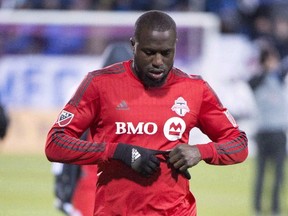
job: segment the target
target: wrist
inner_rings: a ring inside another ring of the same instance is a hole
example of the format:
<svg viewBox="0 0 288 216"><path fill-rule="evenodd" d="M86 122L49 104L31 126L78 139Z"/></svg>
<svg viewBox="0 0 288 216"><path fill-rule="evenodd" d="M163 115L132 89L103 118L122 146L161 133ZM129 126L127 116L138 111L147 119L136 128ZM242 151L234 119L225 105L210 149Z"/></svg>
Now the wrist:
<svg viewBox="0 0 288 216"><path fill-rule="evenodd" d="M201 159L202 160L208 160L212 159L214 154L213 152L213 148L211 146L212 143L207 143L209 144L198 144L196 145L200 153Z"/></svg>

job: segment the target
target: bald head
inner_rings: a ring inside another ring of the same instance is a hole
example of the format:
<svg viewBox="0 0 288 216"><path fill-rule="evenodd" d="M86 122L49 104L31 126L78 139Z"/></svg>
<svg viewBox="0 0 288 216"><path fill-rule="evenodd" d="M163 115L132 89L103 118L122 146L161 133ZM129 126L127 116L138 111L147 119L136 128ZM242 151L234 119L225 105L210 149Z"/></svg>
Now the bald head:
<svg viewBox="0 0 288 216"><path fill-rule="evenodd" d="M170 30L175 33L175 38L177 38L176 25L175 21L167 14L163 12L155 10L151 11L149 11L140 16L137 20L135 24L134 36L135 40L138 40L142 31L157 31L162 32Z"/></svg>

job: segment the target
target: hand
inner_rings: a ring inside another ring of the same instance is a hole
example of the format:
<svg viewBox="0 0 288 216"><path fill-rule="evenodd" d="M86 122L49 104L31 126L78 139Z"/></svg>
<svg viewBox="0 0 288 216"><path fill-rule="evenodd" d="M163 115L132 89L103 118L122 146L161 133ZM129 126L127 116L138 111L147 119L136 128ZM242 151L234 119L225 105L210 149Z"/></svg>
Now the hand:
<svg viewBox="0 0 288 216"><path fill-rule="evenodd" d="M169 163L173 165L174 168L179 170L179 171L184 173L186 178L188 178L187 173L190 175L187 169L196 165L201 161L201 155L197 147L195 146L190 145L186 144L182 144L178 145L170 151L169 156Z"/></svg>
<svg viewBox="0 0 288 216"><path fill-rule="evenodd" d="M165 151L161 151L149 149L137 146L135 146L128 144L119 143L116 148L113 158L114 159L120 160L137 172L141 174L146 177L148 177L159 169L160 166L160 162L156 155L166 153Z"/></svg>

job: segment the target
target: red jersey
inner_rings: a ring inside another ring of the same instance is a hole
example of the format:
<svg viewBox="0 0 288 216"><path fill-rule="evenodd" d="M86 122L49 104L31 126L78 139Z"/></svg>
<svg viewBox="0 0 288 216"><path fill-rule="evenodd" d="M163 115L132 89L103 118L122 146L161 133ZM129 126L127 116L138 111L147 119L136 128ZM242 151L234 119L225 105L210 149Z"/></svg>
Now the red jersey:
<svg viewBox="0 0 288 216"><path fill-rule="evenodd" d="M73 194L72 203L74 210L70 216L76 216L74 215L83 216L93 216L96 185L97 173L97 165L82 165L81 168L81 175L78 181Z"/></svg>
<svg viewBox="0 0 288 216"><path fill-rule="evenodd" d="M210 143L197 145L204 161L210 164L225 165L242 162L248 155L246 134L239 130L233 118L222 105L209 85L198 76L190 76L176 68L171 69L165 84L158 88L146 88L131 70L131 60L120 63L89 73L82 82L75 94L62 111L53 127L49 132L46 145L46 154L49 160L67 163L86 164L99 164L94 215L156 215L196 215L195 199L189 189L189 181L175 170L162 158L159 171L148 178L142 176L120 161L111 159L114 153L117 143L121 142L157 150L170 150L178 144L189 142L189 133L192 128L197 127L211 139ZM79 140L78 137L89 127L94 142Z"/></svg>

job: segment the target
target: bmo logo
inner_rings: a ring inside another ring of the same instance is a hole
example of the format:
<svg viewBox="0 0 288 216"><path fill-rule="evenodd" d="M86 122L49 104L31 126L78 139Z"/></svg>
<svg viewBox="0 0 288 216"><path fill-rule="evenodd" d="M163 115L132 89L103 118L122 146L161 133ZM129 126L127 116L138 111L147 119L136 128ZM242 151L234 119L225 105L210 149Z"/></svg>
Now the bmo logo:
<svg viewBox="0 0 288 216"><path fill-rule="evenodd" d="M131 122L115 122L116 126L116 134L145 134L152 135L156 133L158 129L158 127L156 124L156 123L151 122L143 123L145 122L140 122L136 125L132 125L134 124Z"/></svg>
<svg viewBox="0 0 288 216"><path fill-rule="evenodd" d="M168 140L173 141L177 140L182 138L182 134L183 134L186 128L186 126L185 121L181 118L177 117L173 117L169 119L168 119L165 124L163 130L165 136Z"/></svg>

